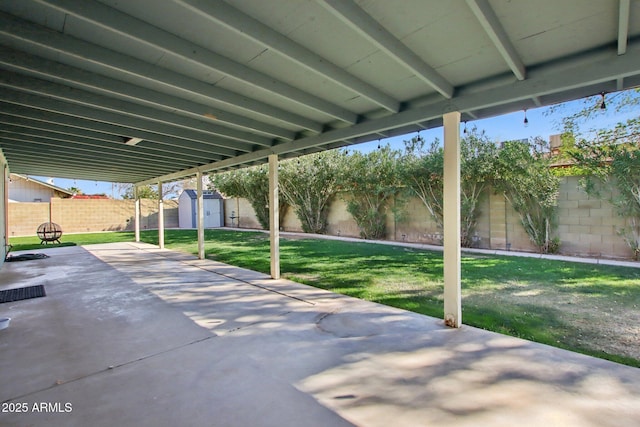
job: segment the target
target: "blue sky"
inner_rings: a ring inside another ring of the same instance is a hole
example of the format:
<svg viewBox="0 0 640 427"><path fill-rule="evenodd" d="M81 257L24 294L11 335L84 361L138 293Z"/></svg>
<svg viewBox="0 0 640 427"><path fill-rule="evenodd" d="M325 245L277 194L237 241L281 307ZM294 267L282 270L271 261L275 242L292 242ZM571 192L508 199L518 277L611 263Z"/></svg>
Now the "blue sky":
<svg viewBox="0 0 640 427"><path fill-rule="evenodd" d="M546 107L527 110L528 125L524 126L524 112L520 111L491 118L467 122L469 128L475 126L480 130L484 130L489 138L497 142L502 141L524 139L538 136L548 141L550 135L561 133L561 128L559 122L561 117L584 107L586 100L578 100L563 104L558 112L550 116L544 113L550 109ZM53 178L53 184L66 189L72 187L80 188L84 194L104 194L116 198L121 198L118 189L113 183L57 178ZM601 128L611 126L633 115L638 116L638 109L621 114L615 112L613 108L609 107L589 123L589 128ZM380 140L382 144L390 143L394 148L402 148L404 140L410 139L414 134ZM438 138L442 139L443 132L442 128L421 131L421 136L428 141ZM350 149L358 149L366 152L376 148L379 141L371 142L352 146ZM51 177L33 177L45 181L49 181ZM617 94L609 94L609 99L613 96ZM583 129L586 133L589 129Z"/></svg>

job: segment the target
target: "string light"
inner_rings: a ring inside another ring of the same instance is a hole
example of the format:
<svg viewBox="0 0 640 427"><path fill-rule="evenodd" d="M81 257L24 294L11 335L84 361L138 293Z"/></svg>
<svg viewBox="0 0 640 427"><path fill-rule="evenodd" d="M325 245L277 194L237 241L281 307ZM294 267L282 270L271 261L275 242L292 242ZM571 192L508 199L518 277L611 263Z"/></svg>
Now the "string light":
<svg viewBox="0 0 640 427"><path fill-rule="evenodd" d="M380 139L378 139L377 149L379 150L381 147L380 143Z"/></svg>
<svg viewBox="0 0 640 427"><path fill-rule="evenodd" d="M524 113L524 120L523 122L525 127L527 127L529 123L529 121L526 114L527 114L527 110L525 108Z"/></svg>
<svg viewBox="0 0 640 427"><path fill-rule="evenodd" d="M464 128L463 133L466 134L467 134L467 121L464 121Z"/></svg>
<svg viewBox="0 0 640 427"><path fill-rule="evenodd" d="M601 98L602 96L600 107L598 107L602 110L604 110L606 109L605 96L605 92L601 92Z"/></svg>

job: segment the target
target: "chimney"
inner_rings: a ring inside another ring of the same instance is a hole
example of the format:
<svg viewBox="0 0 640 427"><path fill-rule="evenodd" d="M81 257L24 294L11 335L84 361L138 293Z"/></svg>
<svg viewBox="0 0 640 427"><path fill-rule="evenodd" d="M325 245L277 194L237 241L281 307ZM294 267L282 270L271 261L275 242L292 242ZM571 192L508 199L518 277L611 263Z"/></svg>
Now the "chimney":
<svg viewBox="0 0 640 427"><path fill-rule="evenodd" d="M553 154L558 154L559 150L560 149L562 145L562 141L561 134L550 135L550 149Z"/></svg>

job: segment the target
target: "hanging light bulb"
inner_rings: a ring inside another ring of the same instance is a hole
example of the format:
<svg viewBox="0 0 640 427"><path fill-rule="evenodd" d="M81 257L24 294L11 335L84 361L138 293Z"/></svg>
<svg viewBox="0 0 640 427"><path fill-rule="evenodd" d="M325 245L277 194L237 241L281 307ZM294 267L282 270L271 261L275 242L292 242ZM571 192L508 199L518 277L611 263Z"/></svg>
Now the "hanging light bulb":
<svg viewBox="0 0 640 427"><path fill-rule="evenodd" d="M605 92L601 92L601 98L602 96L600 107L598 107L602 110L604 110L606 109L605 96Z"/></svg>
<svg viewBox="0 0 640 427"><path fill-rule="evenodd" d="M524 120L523 122L525 127L528 127L529 121L526 114L527 112L526 108L524 111Z"/></svg>
<svg viewBox="0 0 640 427"><path fill-rule="evenodd" d="M463 133L466 134L467 134L467 121L464 121L464 128Z"/></svg>
<svg viewBox="0 0 640 427"><path fill-rule="evenodd" d="M378 140L377 149L379 150L381 147L380 143L380 139Z"/></svg>

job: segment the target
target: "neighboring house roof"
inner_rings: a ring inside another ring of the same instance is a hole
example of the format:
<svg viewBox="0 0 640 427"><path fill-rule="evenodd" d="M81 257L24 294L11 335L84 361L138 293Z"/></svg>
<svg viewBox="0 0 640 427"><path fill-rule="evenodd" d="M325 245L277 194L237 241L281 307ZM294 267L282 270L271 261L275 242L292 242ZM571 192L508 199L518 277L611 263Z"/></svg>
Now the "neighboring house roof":
<svg viewBox="0 0 640 427"><path fill-rule="evenodd" d="M79 194L75 194L70 198L75 199L109 199L109 197L105 195L100 194L92 195Z"/></svg>
<svg viewBox="0 0 640 427"><path fill-rule="evenodd" d="M10 176L11 179L21 179L32 182L55 191L61 193L70 197L74 195L74 193L70 191L42 181L27 176L14 173L11 173Z"/></svg>
<svg viewBox="0 0 640 427"><path fill-rule="evenodd" d="M206 199L221 199L223 198L221 194L216 191L206 190L207 191L203 191L203 198ZM192 190L188 189L184 190L182 194L186 194L192 199L197 199L197 194L196 190Z"/></svg>

